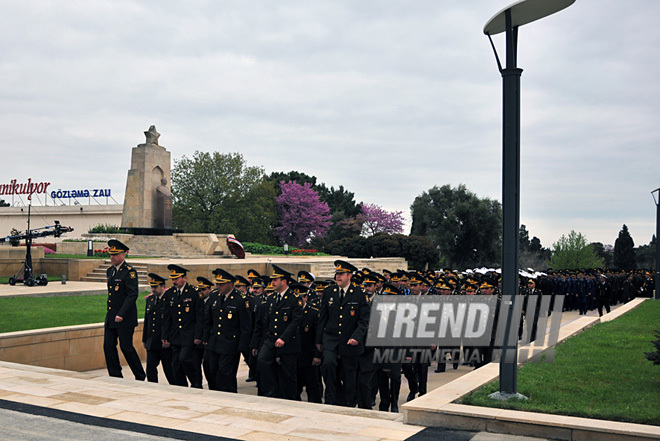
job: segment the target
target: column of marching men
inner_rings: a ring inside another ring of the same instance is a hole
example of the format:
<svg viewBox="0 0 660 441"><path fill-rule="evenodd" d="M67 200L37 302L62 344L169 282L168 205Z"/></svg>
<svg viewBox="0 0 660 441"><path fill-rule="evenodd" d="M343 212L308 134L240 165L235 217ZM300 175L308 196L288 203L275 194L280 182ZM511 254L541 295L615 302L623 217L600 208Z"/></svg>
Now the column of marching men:
<svg viewBox="0 0 660 441"><path fill-rule="evenodd" d="M142 340L147 352L147 381L158 382L157 366L161 364L168 384L201 388L205 378L210 390L238 392L237 372L242 359L249 367L247 382L255 382L260 396L300 400L304 391L309 402L373 409L380 395L378 410L397 412L402 373L410 387L407 402L427 392L429 360L416 358L414 350L430 350L437 362L436 373L465 364L477 368L492 361L495 327L488 347L423 347L399 349L402 357L375 364L375 348L366 346L371 301L375 295L489 295L497 297L496 324L501 298L501 277L497 271L383 271L378 273L367 268L359 270L347 261L336 260L333 280L317 280L310 272L300 271L297 276L277 265L272 265L272 274L262 275L250 268L245 278L217 267L210 278L198 277L193 285L187 278L188 270L180 265L168 265L168 278L152 273L148 274L152 292L147 298ZM535 339L538 316L551 313L556 295L566 296L563 310L579 310L581 314L593 309L609 312L611 305L653 292L653 279L648 272L613 272L586 270L520 274L520 293L524 298L519 337L523 331L523 322ZM137 280L135 271L124 261L108 271L108 312L104 347L110 375L121 376L116 347L118 337L110 338L114 315L120 315L130 300L117 305L117 296L124 292L124 284L130 282L130 298L137 299ZM122 351L134 359L126 342L127 338L120 329L119 336ZM542 296L552 296L547 311L540 311ZM114 239L110 247L120 253L129 249ZM137 379L144 379L139 367L135 362L130 365ZM528 300L536 295L534 311L527 311Z"/></svg>

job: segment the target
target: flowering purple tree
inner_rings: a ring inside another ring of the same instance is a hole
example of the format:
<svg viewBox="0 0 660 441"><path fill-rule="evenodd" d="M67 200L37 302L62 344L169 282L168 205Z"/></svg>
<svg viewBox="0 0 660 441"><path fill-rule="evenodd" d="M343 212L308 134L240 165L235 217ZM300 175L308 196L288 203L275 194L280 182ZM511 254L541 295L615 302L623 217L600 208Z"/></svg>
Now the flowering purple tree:
<svg viewBox="0 0 660 441"><path fill-rule="evenodd" d="M329 208L327 203L321 201L317 192L312 189L310 182L301 185L293 181L286 182L282 181L280 185L281 195L276 198L278 218L280 225L274 229L275 236L284 243L298 247L304 245L311 237L323 237L327 232L331 224L331 217Z"/></svg>
<svg viewBox="0 0 660 441"><path fill-rule="evenodd" d="M366 237L372 236L379 233L398 234L403 233L404 220L402 211L396 211L390 212L375 204L368 204L362 203L361 206L362 213L357 218L363 222L362 227L362 235Z"/></svg>

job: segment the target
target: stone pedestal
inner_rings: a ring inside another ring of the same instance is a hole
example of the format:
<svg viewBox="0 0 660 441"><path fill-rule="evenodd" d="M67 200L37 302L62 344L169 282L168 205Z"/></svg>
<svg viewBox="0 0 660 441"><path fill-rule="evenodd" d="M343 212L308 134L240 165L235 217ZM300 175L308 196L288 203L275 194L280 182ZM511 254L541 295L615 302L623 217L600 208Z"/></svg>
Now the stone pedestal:
<svg viewBox="0 0 660 441"><path fill-rule="evenodd" d="M158 187L162 185L161 180L165 178L169 189L171 170L171 153L158 144L158 134L152 125L150 130L146 132L147 142L132 149L131 168L128 172L121 227L131 229L168 228L164 225L165 217L162 211L157 225L156 211L158 203ZM171 209L169 217L169 228L171 228ZM171 195L169 206L171 208Z"/></svg>

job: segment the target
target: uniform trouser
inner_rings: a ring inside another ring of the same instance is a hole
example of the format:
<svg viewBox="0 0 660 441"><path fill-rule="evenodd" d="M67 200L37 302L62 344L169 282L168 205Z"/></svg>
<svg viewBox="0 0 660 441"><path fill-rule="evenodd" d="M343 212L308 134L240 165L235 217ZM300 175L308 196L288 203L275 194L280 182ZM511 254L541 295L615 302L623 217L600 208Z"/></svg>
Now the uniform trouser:
<svg viewBox="0 0 660 441"><path fill-rule="evenodd" d="M372 380L375 376L375 370L371 370L367 371L360 371L357 376L357 403L359 408L364 409L372 409Z"/></svg>
<svg viewBox="0 0 660 441"><path fill-rule="evenodd" d="M262 346L258 354L259 387L263 396L296 400L297 396L297 363L298 353L286 354L277 355L277 350L274 346L274 342L265 342Z"/></svg>
<svg viewBox="0 0 660 441"><path fill-rule="evenodd" d="M603 315L603 307L605 307L607 313L610 313L610 304L608 300L602 299L596 299L597 307L599 313L599 317Z"/></svg>
<svg viewBox="0 0 660 441"><path fill-rule="evenodd" d="M197 388L201 388L201 376L198 376L199 367L196 363L195 348L194 344L180 346L178 345L171 345L172 351L172 366L174 373L176 385L187 387L189 379L192 387Z"/></svg>
<svg viewBox="0 0 660 441"><path fill-rule="evenodd" d="M337 396L338 378L338 369L343 382L344 402L349 405L354 405L356 398L356 384L358 356L342 356L339 360L337 352L323 349L323 363L321 369L325 385L325 404L342 404Z"/></svg>
<svg viewBox="0 0 660 441"><path fill-rule="evenodd" d="M376 397L378 393L378 382L377 373L378 369L377 369L373 371L370 382L370 390L371 388L370 395L371 400L370 404L375 403Z"/></svg>
<svg viewBox="0 0 660 441"><path fill-rule="evenodd" d="M115 377L123 377L121 372L122 370L117 349L117 340L119 340L120 348L136 380L143 381L146 375L136 350L133 345L133 341L134 327L127 327L115 328L105 327L104 334L104 343L103 345L107 369L110 376Z"/></svg>
<svg viewBox="0 0 660 441"><path fill-rule="evenodd" d="M303 388L306 390L308 402L321 403L321 390L319 382L319 366L310 365L308 366L298 367L297 378L298 387L297 388L297 400L301 400L301 395Z"/></svg>
<svg viewBox="0 0 660 441"><path fill-rule="evenodd" d="M237 373L240 360L240 353L232 354L220 354L213 351L208 351L209 357L210 373L209 375L214 378L213 390L217 390L227 392L232 392L237 393ZM211 384L209 384L209 388L211 388Z"/></svg>
<svg viewBox="0 0 660 441"><path fill-rule="evenodd" d="M428 363L414 362L416 363L403 363L402 368L403 372L408 382L410 393L414 395L418 393L423 396L427 392L428 374Z"/></svg>
<svg viewBox="0 0 660 441"><path fill-rule="evenodd" d="M398 402L401 383L401 363L398 363L389 365L389 370L378 369L376 373L378 381L379 392L381 397L379 406L379 410L384 411L389 411L391 408L398 409Z"/></svg>
<svg viewBox="0 0 660 441"><path fill-rule="evenodd" d="M579 314L581 314L582 315L587 313L587 297L585 296L581 296L578 298Z"/></svg>
<svg viewBox="0 0 660 441"><path fill-rule="evenodd" d="M210 351L208 349L204 349L202 364L202 368L204 376L206 379L208 386L210 390L215 390L216 386L214 385L216 384L215 373L212 371L210 363Z"/></svg>
<svg viewBox="0 0 660 441"><path fill-rule="evenodd" d="M158 372L157 368L160 363L162 363L162 367L166 378L169 384L171 385L175 384L175 379L172 368L172 352L171 348L163 348L156 350L148 350L147 353L146 376L148 381L158 383Z"/></svg>
<svg viewBox="0 0 660 441"><path fill-rule="evenodd" d="M194 350L194 358L195 362L196 378L199 378L200 389L203 379L203 370L202 368L205 350L203 345L195 345Z"/></svg>

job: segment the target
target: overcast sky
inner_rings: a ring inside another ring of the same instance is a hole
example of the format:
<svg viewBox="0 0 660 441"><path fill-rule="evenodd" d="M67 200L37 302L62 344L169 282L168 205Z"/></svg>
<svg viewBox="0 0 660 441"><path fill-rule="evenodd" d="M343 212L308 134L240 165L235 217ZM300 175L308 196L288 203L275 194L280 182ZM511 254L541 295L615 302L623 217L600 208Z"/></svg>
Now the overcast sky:
<svg viewBox="0 0 660 441"><path fill-rule="evenodd" d="M242 152L249 165L263 166L266 172L297 170L317 177L328 186L344 185L358 200L408 212L415 197L435 186L464 184L479 196L501 200L502 81L483 25L510 0L328 1L1 1L0 25L0 148L3 157L0 184L15 180L51 181L51 189L110 188L116 200L122 203L132 148L145 141L143 133L153 123L161 134L160 142L176 159L197 151ZM660 1L578 0L566 10L520 28L518 64L524 70L521 80L521 221L547 247L572 229L583 233L588 240L613 244L622 225L627 223L636 245L647 244L655 230L655 207L650 191L660 186ZM504 35L493 38L504 59Z"/></svg>

